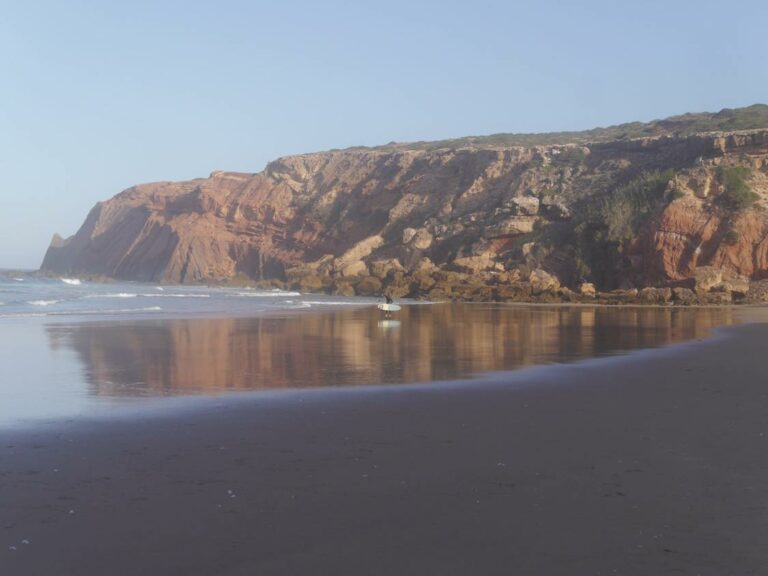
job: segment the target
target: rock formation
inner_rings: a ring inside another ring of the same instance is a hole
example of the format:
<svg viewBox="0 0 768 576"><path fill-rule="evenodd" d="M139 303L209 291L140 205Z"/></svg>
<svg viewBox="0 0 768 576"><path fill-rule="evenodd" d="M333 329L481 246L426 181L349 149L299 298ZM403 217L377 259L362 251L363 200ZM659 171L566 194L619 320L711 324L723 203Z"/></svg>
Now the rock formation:
<svg viewBox="0 0 768 576"><path fill-rule="evenodd" d="M173 283L259 282L311 291L374 295L387 291L395 295L486 300L631 299L646 302L682 301L689 294L670 288L694 289L692 302L747 296L750 283L768 276L768 127L750 130L657 134L651 137L584 140L569 134L563 141L523 146L495 142L494 137L460 140L442 147L419 144L343 150L279 158L257 174L214 172L208 177L185 182L164 182L134 186L92 209L79 231L67 240L55 235L41 267L45 272ZM703 289L696 271L706 266L719 271L720 279ZM631 290L669 287L659 292ZM615 138L616 127L606 131Z"/></svg>

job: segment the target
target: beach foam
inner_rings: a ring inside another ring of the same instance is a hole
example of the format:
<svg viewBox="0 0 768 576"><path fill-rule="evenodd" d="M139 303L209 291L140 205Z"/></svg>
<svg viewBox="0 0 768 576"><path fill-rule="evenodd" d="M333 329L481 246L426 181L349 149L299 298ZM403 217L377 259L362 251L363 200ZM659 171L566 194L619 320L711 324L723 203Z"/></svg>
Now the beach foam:
<svg viewBox="0 0 768 576"><path fill-rule="evenodd" d="M248 297L282 297L295 296L299 296L302 294L299 292L275 291L257 291L252 292L239 292L237 296Z"/></svg>
<svg viewBox="0 0 768 576"><path fill-rule="evenodd" d="M337 301L305 301L306 304L320 306L359 306L362 304L359 302Z"/></svg>
<svg viewBox="0 0 768 576"><path fill-rule="evenodd" d="M83 297L88 298L134 298L139 296L135 293L122 293L117 293L95 294L89 294Z"/></svg>
<svg viewBox="0 0 768 576"><path fill-rule="evenodd" d="M96 310L79 310L63 311L41 312L24 312L4 314L0 314L0 318L20 318L43 317L89 316L100 315L124 315L140 313L155 312L159 312L163 310L160 306L155 306L151 307L135 308Z"/></svg>
<svg viewBox="0 0 768 576"><path fill-rule="evenodd" d="M143 297L154 298L209 298L212 296L209 294L153 294L139 294Z"/></svg>

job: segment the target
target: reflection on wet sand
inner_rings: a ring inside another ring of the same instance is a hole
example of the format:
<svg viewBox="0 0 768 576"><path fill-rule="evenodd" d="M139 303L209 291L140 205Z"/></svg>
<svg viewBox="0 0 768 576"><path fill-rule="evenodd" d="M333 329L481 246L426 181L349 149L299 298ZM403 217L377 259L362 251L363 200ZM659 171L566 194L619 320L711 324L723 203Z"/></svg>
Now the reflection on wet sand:
<svg viewBox="0 0 768 576"><path fill-rule="evenodd" d="M485 372L513 369L534 364L565 361L660 345L707 336L713 327L735 323L730 309L603 308L441 304L404 307L394 321L384 321L378 310L363 309L252 318L170 320L104 324L48 325L50 346L73 348L84 363L85 378L94 396L151 396L212 391L419 382L470 377Z"/></svg>

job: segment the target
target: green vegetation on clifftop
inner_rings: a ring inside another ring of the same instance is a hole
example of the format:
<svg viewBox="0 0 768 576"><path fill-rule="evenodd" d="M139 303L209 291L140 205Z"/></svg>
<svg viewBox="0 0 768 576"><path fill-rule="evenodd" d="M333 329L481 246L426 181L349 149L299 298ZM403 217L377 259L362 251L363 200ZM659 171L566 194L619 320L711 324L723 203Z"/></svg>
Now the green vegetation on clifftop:
<svg viewBox="0 0 768 576"><path fill-rule="evenodd" d="M756 104L748 107L732 109L727 108L717 112L689 113L649 122L635 122L581 131L518 134L510 133L502 133L485 136L474 136L434 141L424 141L405 143L393 143L371 148L375 150L431 150L445 148L453 149L467 147L556 145L573 143L582 144L668 135L677 136L685 136L701 132L728 131L768 128L768 105Z"/></svg>

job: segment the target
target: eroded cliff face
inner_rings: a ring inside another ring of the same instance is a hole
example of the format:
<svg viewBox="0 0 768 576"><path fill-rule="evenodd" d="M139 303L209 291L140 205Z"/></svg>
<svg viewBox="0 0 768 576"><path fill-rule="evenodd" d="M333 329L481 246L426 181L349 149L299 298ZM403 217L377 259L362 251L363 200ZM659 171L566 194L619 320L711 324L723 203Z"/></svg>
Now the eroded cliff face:
<svg viewBox="0 0 768 576"><path fill-rule="evenodd" d="M476 147L430 150L347 150L279 158L257 174L214 172L206 179L138 185L93 208L78 233L65 240L54 238L41 269L60 274L86 274L159 282L215 282L239 279L283 282L308 289L365 294L390 289L398 296L427 294L438 289L448 298L457 284L518 285L524 294L535 295L544 271L555 279L558 289L592 282L600 289L685 285L701 266L714 266L735 277L760 278L768 274L768 130L650 138L592 144L519 147ZM743 166L740 176L753 196L743 206L724 203L729 191L722 170ZM664 184L657 195L645 183ZM643 194L645 204L635 202L636 194ZM616 231L622 226L631 232L622 236Z"/></svg>

